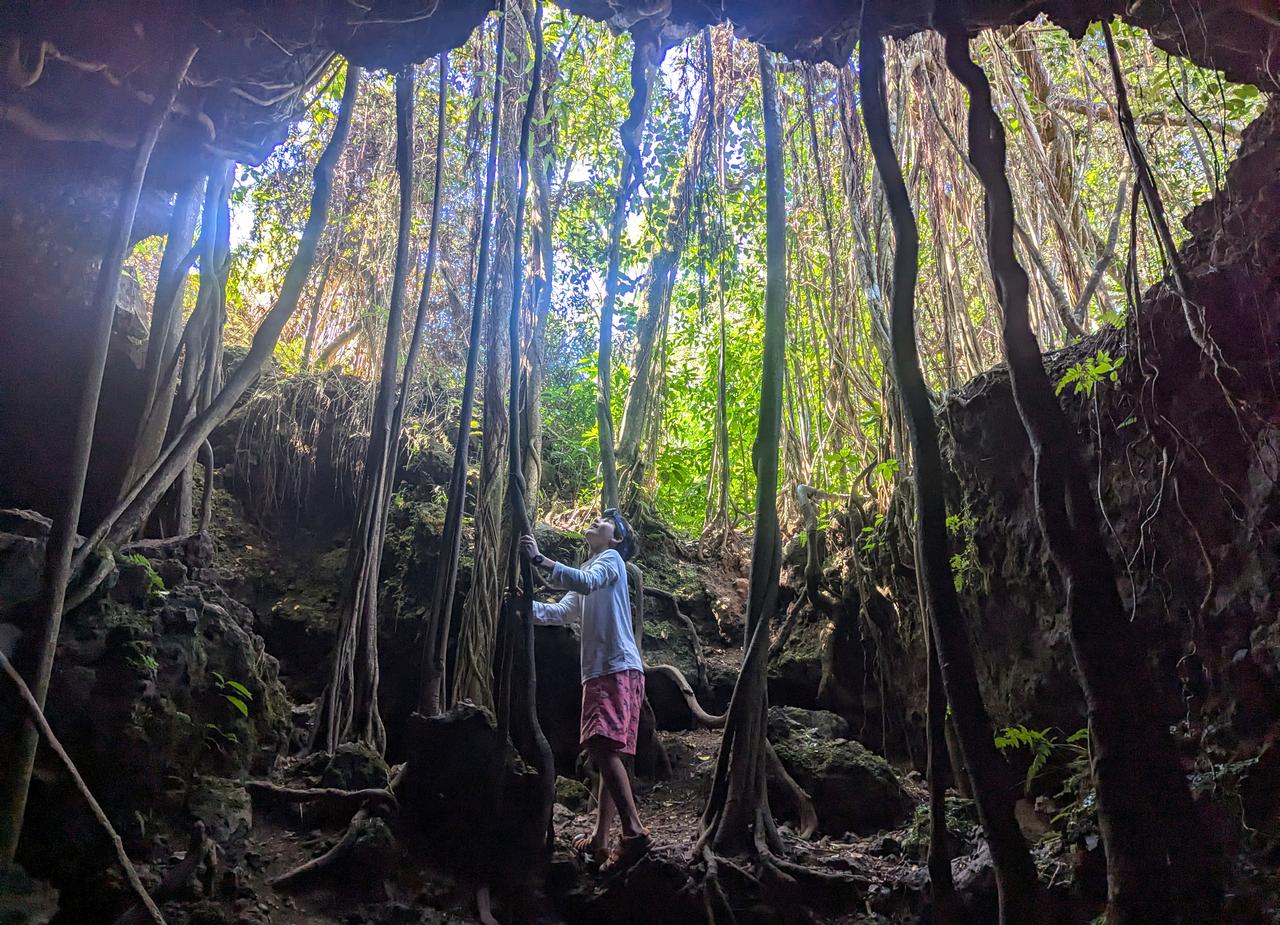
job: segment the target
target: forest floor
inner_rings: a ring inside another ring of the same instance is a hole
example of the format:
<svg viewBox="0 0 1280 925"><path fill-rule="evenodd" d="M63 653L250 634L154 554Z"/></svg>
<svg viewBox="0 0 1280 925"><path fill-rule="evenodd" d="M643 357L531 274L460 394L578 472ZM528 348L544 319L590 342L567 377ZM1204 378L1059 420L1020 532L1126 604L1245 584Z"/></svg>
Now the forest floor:
<svg viewBox="0 0 1280 925"><path fill-rule="evenodd" d="M396 863L380 870L362 869L359 861L326 873L293 890L276 889L268 881L328 850L342 836L343 824L333 819L325 826L295 807L254 814L254 826L246 841L247 879L236 886L235 900L186 906L183 921L197 925L232 922L242 925L422 925L477 922L474 884L460 884L444 871L424 861L398 857ZM890 921L918 910L925 881L922 863L901 856L902 844L912 839L911 827L864 836L823 837L801 842L785 823L781 828L790 861L849 878L860 898L843 913L781 913L781 922L862 923ZM660 733L672 761L672 778L666 781L638 781L636 790L640 813L654 838L653 860L678 867L689 867L715 765L720 731L693 730ZM608 907L624 900L607 895L619 891L626 872L610 876L584 872L569 846L574 835L590 831L594 821L593 808L582 804L576 812L559 803L555 808L556 850L553 865L561 874L541 921L599 920L597 912L582 920L571 911L586 898ZM664 921L634 909L623 921ZM501 921L507 921L501 902L494 908ZM660 907L664 898L653 895L650 905ZM566 891L566 872L575 883ZM577 894L568 901L563 893Z"/></svg>
<svg viewBox="0 0 1280 925"><path fill-rule="evenodd" d="M421 925L477 922L476 883L459 882L440 866L397 846L376 846L335 868L286 890L269 881L327 851L344 835L348 813L335 815L311 807L255 805L252 828L245 841L243 880L221 899L186 906L184 921L198 925ZM571 848L572 838L593 828L594 804L585 785L568 783L554 809L555 850L536 922L682 922L689 919L688 897L677 914L674 907L679 879L686 878L685 890L696 889L695 847L715 768L722 733L718 730L692 729L658 732L672 765L669 780L635 780L638 809L655 842L649 857L631 870L609 875L588 871ZM924 900L926 881L918 814L908 813L902 827L861 834L824 835L802 840L785 819L789 807L777 807L786 859L832 879L838 889L814 908L760 910L768 904L740 887L734 901L755 912L744 920L789 923L879 923L915 921ZM703 643L707 665L737 672L742 650L713 635ZM957 862L957 872L981 879L988 867L984 848L963 837L976 854ZM923 806L926 794L915 775L899 770L902 788L913 807ZM502 900L495 897L495 913L502 922L521 920Z"/></svg>
<svg viewBox="0 0 1280 925"><path fill-rule="evenodd" d="M233 845L205 884L195 885L166 908L169 922L191 925L426 925L477 921L476 882L459 882L447 857L428 860L407 843L419 833L405 831L403 821L373 819L343 862L286 889L270 881L325 853L345 836L353 807L282 805L258 798L224 810ZM872 810L884 792L894 821L887 825L824 824L822 835L802 840L795 832L786 800L773 800L787 859L814 873L814 884L794 902L766 894L747 876L732 873L724 885L740 921L759 923L858 923L884 925L917 921L925 902L923 807L926 795L918 777L905 768L892 769L861 746L832 734L815 738L801 727L795 745L827 762L824 781L835 779L834 790L819 798L819 814ZM659 731L673 770L669 780L636 779L639 810L655 841L649 856L629 870L609 875L589 872L570 848L572 838L593 828L593 806L585 783L563 780L553 817L555 848L534 913L516 911L502 895L494 895L499 922L704 922L696 844L722 737L717 729ZM221 489L217 497L218 581L255 610L269 652L281 658L280 674L290 702L304 705L317 697L331 629L324 618L331 613L342 559L340 543L294 531L286 543L249 525ZM743 655L732 626L745 582L733 562L707 564L680 547L666 561L645 563L647 581L700 608L696 618L708 675L735 678ZM967 801L958 801L954 820L949 802L958 883L981 907L993 894L989 861ZM290 758L277 762L271 778L293 786L322 786L313 760ZM838 749L858 750L857 762L875 761L888 791L860 787L864 766L831 762ZM478 831L459 851L500 852L503 848ZM800 724L839 721L835 715L799 712ZM295 745L303 730L305 706L293 716ZM663 661L665 651L655 637L654 660Z"/></svg>

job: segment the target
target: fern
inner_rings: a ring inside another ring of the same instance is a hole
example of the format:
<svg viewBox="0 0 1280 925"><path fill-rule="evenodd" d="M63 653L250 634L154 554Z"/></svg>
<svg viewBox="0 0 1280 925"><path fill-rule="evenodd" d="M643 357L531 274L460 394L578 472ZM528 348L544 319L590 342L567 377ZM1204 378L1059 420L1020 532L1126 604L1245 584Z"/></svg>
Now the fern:
<svg viewBox="0 0 1280 925"><path fill-rule="evenodd" d="M1024 789L1029 794L1035 780L1046 768L1051 760L1061 753L1062 763L1069 766L1084 763L1087 772L1087 750L1088 728L1082 728L1060 741L1052 732L1051 728L1036 730L1021 724L1006 727L995 735L995 745L999 751L1025 747L1031 751L1032 759L1024 783Z"/></svg>
<svg viewBox="0 0 1280 925"><path fill-rule="evenodd" d="M997 749L1002 751L1014 748L1025 747L1032 751L1032 760L1025 779L1025 790L1029 792L1035 779L1044 769L1053 753L1053 742L1049 735L1049 729L1037 731L1020 724L1007 727L996 734L995 743Z"/></svg>
<svg viewBox="0 0 1280 925"><path fill-rule="evenodd" d="M1092 396L1098 385L1118 381L1118 372L1124 363L1124 357L1112 358L1108 351L1100 350L1093 356L1068 368L1056 385L1055 395L1060 395L1068 385L1073 385L1073 394Z"/></svg>
<svg viewBox="0 0 1280 925"><path fill-rule="evenodd" d="M123 561L143 568L147 576L147 584L146 593L153 598L162 598L168 594L163 579L154 568L150 560L139 552L123 556Z"/></svg>

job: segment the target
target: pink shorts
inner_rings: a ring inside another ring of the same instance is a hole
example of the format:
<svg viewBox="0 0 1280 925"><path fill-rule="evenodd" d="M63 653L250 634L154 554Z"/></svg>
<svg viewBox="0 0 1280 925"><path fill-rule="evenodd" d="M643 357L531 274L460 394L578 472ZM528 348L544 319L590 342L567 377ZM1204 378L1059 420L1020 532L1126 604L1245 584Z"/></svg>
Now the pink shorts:
<svg viewBox="0 0 1280 925"><path fill-rule="evenodd" d="M626 755L635 755L640 714L644 699L644 672L632 669L591 678L583 682L580 727L580 743L585 747L591 739L601 739L610 748Z"/></svg>

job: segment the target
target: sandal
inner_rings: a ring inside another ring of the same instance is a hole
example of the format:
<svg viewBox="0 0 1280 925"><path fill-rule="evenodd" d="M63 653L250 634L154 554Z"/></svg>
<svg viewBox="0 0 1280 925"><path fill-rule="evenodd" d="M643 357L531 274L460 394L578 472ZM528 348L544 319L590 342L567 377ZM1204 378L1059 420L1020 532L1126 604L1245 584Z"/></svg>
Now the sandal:
<svg viewBox="0 0 1280 925"><path fill-rule="evenodd" d="M581 857L588 868L594 871L607 862L609 857L609 852L604 849L597 850L593 848L593 837L589 834L581 834L574 837L571 844L574 851Z"/></svg>
<svg viewBox="0 0 1280 925"><path fill-rule="evenodd" d="M642 833L634 836L623 836L606 861L600 869L601 873L606 875L632 866L647 854L652 846L652 837L647 833Z"/></svg>

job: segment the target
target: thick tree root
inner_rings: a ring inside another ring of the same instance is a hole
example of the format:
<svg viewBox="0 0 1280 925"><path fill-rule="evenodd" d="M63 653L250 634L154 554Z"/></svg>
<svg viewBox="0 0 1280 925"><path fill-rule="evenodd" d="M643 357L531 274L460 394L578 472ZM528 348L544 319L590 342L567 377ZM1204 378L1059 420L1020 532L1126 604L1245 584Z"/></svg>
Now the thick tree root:
<svg viewBox="0 0 1280 925"><path fill-rule="evenodd" d="M245 787L250 793L269 796L284 803L297 804L320 802L328 805L341 807L350 804L354 805L353 810L377 800L384 801L391 808L398 808L398 802L394 794L388 789L372 788L357 790L345 790L337 788L292 788L281 786L265 780L250 780L245 783Z"/></svg>
<svg viewBox="0 0 1280 925"><path fill-rule="evenodd" d="M674 682L690 710L694 720L697 724L706 728L715 729L723 728L727 720L727 714L710 714L701 706L691 685L683 673L675 666L663 664L654 666L646 666L647 670L666 676Z"/></svg>
<svg viewBox="0 0 1280 925"><path fill-rule="evenodd" d="M803 839L810 839L818 832L819 821L813 802L810 796L794 779L787 771L778 756L772 744L766 739L765 746L766 768L767 774L788 792L797 810L799 821L798 836Z"/></svg>
<svg viewBox="0 0 1280 925"><path fill-rule="evenodd" d="M841 913L847 912L852 902L864 895L869 882L856 874L810 868L780 856L763 843L763 836L750 860L722 855L704 845L698 860L702 867L701 876L695 878L688 889L698 892L709 925L726 925L737 921L731 896L755 896L773 908L784 909L801 906Z"/></svg>
<svg viewBox="0 0 1280 925"><path fill-rule="evenodd" d="M263 781L251 781L246 785L251 792L266 793L299 803L317 800L343 802L359 794L365 802L353 817L339 842L322 855L270 880L271 885L279 889L291 889L316 874L334 866L348 854L355 843L363 823L372 816L382 815L385 809L398 809L399 804L394 794L395 789L403 778L407 765L401 764L393 769L389 787L385 790L377 788L357 791L345 791L332 788L285 788Z"/></svg>
<svg viewBox="0 0 1280 925"><path fill-rule="evenodd" d="M287 889L294 888L300 883L334 866L350 852L357 839L361 825L371 815L367 806L357 812L339 842L323 854L269 881L275 889Z"/></svg>

